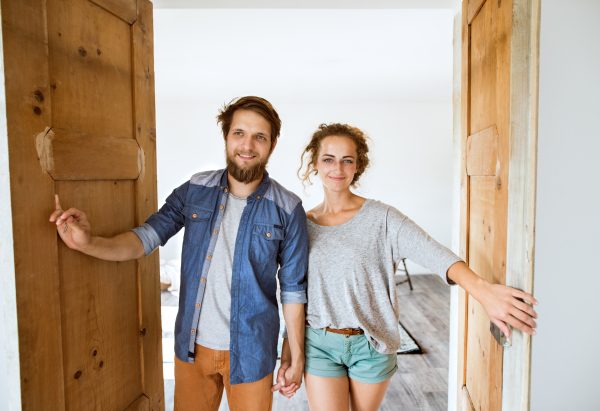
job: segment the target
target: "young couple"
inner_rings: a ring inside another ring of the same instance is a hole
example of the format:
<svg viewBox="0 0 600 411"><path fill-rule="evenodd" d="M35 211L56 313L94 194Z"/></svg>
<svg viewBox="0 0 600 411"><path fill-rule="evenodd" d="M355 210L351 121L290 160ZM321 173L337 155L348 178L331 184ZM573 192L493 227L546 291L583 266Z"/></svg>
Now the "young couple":
<svg viewBox="0 0 600 411"><path fill-rule="evenodd" d="M146 257L185 226L182 256L179 308L175 329L175 410L218 410L224 388L231 410L271 410L274 390L290 398L305 380L310 410L377 410L397 366L399 305L393 276L400 259L406 257L438 273L447 284L458 284L481 303L491 320L508 335L507 324L534 335L536 312L519 298L537 304L532 295L501 285L492 285L472 272L460 258L438 243L395 208L375 200L359 197L350 191L369 165L367 138L359 129L342 124L320 125L302 154L308 163L302 177L305 183L313 173L323 182L324 202L306 214L298 197L271 179L265 167L277 144L282 121L268 100L250 96L235 100L221 110L217 118L221 125L226 149L227 169L198 173L171 193L164 205L141 226L111 238L92 237L85 213L73 208L63 212L56 197L56 210L50 217L63 241L71 248L104 260L121 261ZM276 275L279 280L286 330L280 368L273 386L279 328Z"/></svg>

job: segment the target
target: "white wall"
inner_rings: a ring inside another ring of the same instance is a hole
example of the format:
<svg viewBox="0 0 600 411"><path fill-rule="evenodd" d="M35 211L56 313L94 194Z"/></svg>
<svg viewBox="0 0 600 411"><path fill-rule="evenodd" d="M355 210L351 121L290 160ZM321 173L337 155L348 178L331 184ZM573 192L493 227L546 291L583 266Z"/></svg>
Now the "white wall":
<svg viewBox="0 0 600 411"><path fill-rule="evenodd" d="M283 121L282 135L268 167L271 175L286 187L301 196L307 210L321 202L322 191L316 186L305 193L296 175L302 150L319 123L344 122L360 127L373 138L373 168L364 175L359 194L389 203L404 212L444 245L451 246L452 149L452 10L279 10L275 9L165 10L155 10L155 52L159 202L197 171L224 168L224 143L215 119L219 107L234 97L251 94L267 98L274 104ZM181 233L161 250L161 258L179 258L182 238ZM408 265L412 274L430 272L420 266Z"/></svg>
<svg viewBox="0 0 600 411"><path fill-rule="evenodd" d="M346 122L362 129L372 137L372 167L363 177L358 193L370 198L374 198L395 206L419 224L436 239L447 246L451 246L452 146L452 103L291 103L272 100L283 121L282 134L268 167L270 175L302 198L306 209L316 206L322 199L322 189L316 184L304 192L296 173L300 165L300 154L312 133L321 122ZM162 99L157 96L158 199L161 204L173 189L187 180L194 172L224 167L224 141L215 120L217 109L222 102L187 102L184 96L179 100ZM161 258L179 258L182 237L181 233L161 249ZM413 264L408 269L415 273L430 272Z"/></svg>
<svg viewBox="0 0 600 411"><path fill-rule="evenodd" d="M540 316L538 334L532 340L531 407L532 411L577 410L597 410L600 406L600 349L600 329L598 325L600 278L598 267L600 220L600 194L598 190L598 179L600 175L600 133L598 123L600 108L600 24L600 2L594 0L565 2L556 0L543 0L541 12L540 68L537 208L534 294L541 304L536 308Z"/></svg>

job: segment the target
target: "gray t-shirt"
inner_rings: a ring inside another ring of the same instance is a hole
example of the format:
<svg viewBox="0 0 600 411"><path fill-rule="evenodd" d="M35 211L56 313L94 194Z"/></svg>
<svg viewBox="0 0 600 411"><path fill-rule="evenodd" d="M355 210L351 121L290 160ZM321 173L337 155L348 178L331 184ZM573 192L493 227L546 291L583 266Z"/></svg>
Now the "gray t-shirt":
<svg viewBox="0 0 600 411"><path fill-rule="evenodd" d="M306 318L312 327L319 328L329 327L334 329L351 328L361 328L374 348L382 354L392 354L401 346L398 325L400 309L394 277L397 267L403 257L435 271L447 284L446 272L450 266L462 260L448 249L438 243L413 222L395 208L375 200L368 199L350 221L336 226L320 226L308 220L309 253Z"/></svg>
<svg viewBox="0 0 600 411"><path fill-rule="evenodd" d="M199 324L196 339L196 343L205 347L216 350L229 350L230 340L230 319L232 267L237 234L242 214L247 202L247 198L238 198L230 194L229 195L221 223L219 236L216 243L207 277L206 287L199 318Z"/></svg>

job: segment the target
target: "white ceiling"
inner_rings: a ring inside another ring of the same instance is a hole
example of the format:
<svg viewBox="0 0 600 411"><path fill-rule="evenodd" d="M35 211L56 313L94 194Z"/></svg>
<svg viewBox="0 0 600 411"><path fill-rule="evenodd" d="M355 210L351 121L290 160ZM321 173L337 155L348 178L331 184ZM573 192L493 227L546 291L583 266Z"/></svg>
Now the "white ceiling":
<svg viewBox="0 0 600 411"><path fill-rule="evenodd" d="M153 0L154 8L183 8L187 9L200 8L258 8L291 9L415 9L446 8L457 8L460 4L462 0Z"/></svg>
<svg viewBox="0 0 600 411"><path fill-rule="evenodd" d="M156 93L159 98L184 100L225 101L237 96L255 94L276 101L306 102L317 101L392 101L451 102L452 84L452 29L454 12L450 9L340 10L308 9L156 9L154 14Z"/></svg>

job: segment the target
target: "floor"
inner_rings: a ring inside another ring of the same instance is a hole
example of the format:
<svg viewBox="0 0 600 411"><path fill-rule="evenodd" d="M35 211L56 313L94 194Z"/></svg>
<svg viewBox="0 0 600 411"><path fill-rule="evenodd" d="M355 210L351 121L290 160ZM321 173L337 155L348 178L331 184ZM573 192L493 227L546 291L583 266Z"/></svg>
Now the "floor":
<svg viewBox="0 0 600 411"><path fill-rule="evenodd" d="M384 411L447 411L448 348L449 326L450 288L436 275L416 275L411 277L414 289L412 292L407 283L396 286L401 307L400 320L406 329L423 349L423 354L398 355L399 370L393 377L380 409ZM290 400L278 394L274 395L273 411L302 411L309 410L303 385L296 395ZM166 411L173 410L174 379L165 379L165 397ZM177 306L177 298L163 290L162 305ZM218 411L229 411L225 395Z"/></svg>

